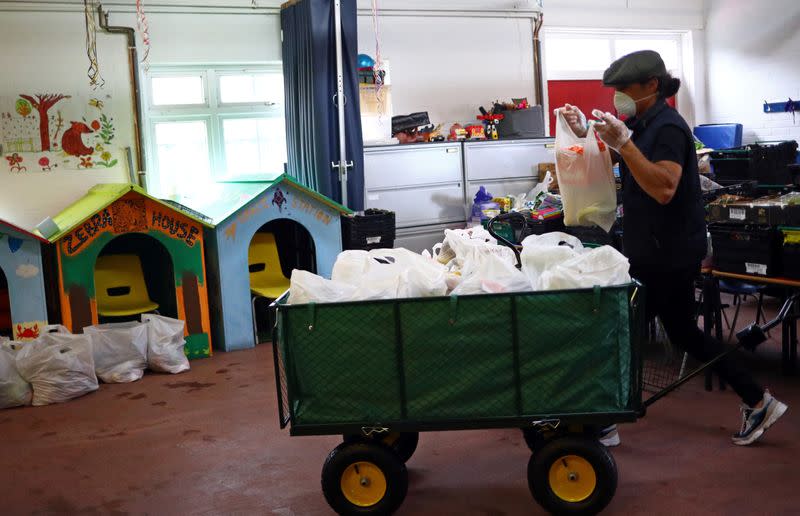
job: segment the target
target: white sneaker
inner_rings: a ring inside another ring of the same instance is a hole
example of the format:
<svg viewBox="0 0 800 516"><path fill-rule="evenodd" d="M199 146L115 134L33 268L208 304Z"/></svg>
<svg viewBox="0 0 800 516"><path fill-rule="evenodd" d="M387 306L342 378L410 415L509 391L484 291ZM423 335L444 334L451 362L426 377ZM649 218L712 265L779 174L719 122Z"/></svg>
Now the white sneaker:
<svg viewBox="0 0 800 516"><path fill-rule="evenodd" d="M736 434L732 438L734 444L743 446L751 444L761 438L766 431L786 412L788 406L772 397L769 391L765 391L763 399L763 407L757 410L747 406L742 406L742 410L743 420L741 430Z"/></svg>
<svg viewBox="0 0 800 516"><path fill-rule="evenodd" d="M617 426L618 425L614 424L605 428L601 430L598 438L601 444L607 447L615 447L620 445L621 441Z"/></svg>

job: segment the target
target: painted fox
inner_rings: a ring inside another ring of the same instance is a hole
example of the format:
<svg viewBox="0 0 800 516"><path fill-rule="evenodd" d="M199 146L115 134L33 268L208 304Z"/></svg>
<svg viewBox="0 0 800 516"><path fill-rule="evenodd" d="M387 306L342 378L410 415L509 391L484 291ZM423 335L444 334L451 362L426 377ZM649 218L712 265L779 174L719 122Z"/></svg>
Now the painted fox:
<svg viewBox="0 0 800 516"><path fill-rule="evenodd" d="M93 147L88 147L83 143L82 134L89 134L93 132L91 128L82 122L71 121L71 127L64 132L61 143L62 148L68 155L77 156L91 155L94 151Z"/></svg>

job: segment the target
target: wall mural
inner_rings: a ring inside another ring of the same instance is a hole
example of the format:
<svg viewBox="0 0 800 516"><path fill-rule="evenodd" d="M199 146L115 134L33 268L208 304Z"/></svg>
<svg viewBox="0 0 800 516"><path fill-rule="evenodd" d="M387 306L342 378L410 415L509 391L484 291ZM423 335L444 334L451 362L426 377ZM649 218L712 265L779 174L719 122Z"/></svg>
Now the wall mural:
<svg viewBox="0 0 800 516"><path fill-rule="evenodd" d="M115 167L124 161L122 148L116 146L115 137L116 129L114 120L109 114L110 94L86 99L58 93L23 94L13 97L0 97L0 147L3 157L0 161L0 169L12 173L44 173L69 170L89 171Z"/></svg>

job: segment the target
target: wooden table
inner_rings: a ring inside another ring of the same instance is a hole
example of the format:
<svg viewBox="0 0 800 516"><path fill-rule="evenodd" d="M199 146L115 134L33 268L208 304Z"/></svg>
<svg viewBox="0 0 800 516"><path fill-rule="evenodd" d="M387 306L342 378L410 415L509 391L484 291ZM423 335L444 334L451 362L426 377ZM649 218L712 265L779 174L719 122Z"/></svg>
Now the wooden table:
<svg viewBox="0 0 800 516"><path fill-rule="evenodd" d="M710 336L712 326L716 327L716 337L722 341L723 335L721 320L721 306L719 286L719 279L735 279L746 283L768 285L784 287L790 291L800 291L800 280L776 277L767 277L734 273L712 270L704 270L704 278L703 287L705 303L704 312L704 331ZM800 306L794 302L789 308L789 315L782 323L782 361L784 374L791 375L796 374L797 364L797 347L798 343L797 328L797 321L800 316ZM709 388L710 379L707 378L706 387Z"/></svg>

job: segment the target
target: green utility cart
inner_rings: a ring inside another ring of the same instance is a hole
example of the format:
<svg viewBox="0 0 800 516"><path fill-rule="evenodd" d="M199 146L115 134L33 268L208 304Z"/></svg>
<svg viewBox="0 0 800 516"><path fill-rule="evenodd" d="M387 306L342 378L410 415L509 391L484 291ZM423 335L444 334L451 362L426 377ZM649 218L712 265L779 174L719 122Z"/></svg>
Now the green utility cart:
<svg viewBox="0 0 800 516"><path fill-rule="evenodd" d="M642 412L640 341L644 338L643 298L637 283L615 287L562 291L298 305L286 305L286 294L275 303L277 318L274 352L281 427L289 425L291 435L343 435L343 442L329 454L322 471L322 488L329 505L340 514L390 514L400 506L407 492L408 478L405 463L415 451L419 432L495 428L521 428L533 453L528 465L528 484L535 499L551 513L597 513L611 501L617 485L617 470L612 455L598 441L599 430L609 424L635 421Z"/></svg>

